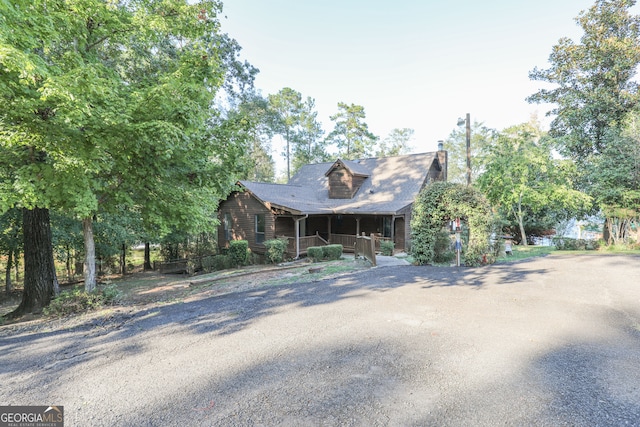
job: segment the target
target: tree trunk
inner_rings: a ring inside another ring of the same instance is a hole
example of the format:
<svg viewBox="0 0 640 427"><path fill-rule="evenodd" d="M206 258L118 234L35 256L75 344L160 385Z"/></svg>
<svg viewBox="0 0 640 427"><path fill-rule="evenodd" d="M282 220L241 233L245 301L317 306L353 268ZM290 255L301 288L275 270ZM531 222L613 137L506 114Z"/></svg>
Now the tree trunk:
<svg viewBox="0 0 640 427"><path fill-rule="evenodd" d="M10 294L13 290L13 286L11 278L11 272L13 265L13 252L14 252L11 248L8 253L8 257L6 269L5 280L6 283L5 288L7 294Z"/></svg>
<svg viewBox="0 0 640 427"><path fill-rule="evenodd" d="M16 317L28 313L38 313L49 304L56 292L57 284L54 265L49 214L47 209L36 208L32 209L23 209L24 264L24 288L21 304L9 316Z"/></svg>
<svg viewBox="0 0 640 427"><path fill-rule="evenodd" d="M523 219L524 218L520 217L518 219L521 236L523 246L528 246L527 238L523 223Z"/></svg>
<svg viewBox="0 0 640 427"><path fill-rule="evenodd" d="M120 260L121 266L121 275L124 276L126 275L126 245L124 244L122 244L121 251L121 256Z"/></svg>
<svg viewBox="0 0 640 427"><path fill-rule="evenodd" d="M85 291L90 292L94 291L96 287L96 274L95 251L95 244L94 240L92 218L90 217L82 219L85 255L84 268L84 275Z"/></svg>
<svg viewBox="0 0 640 427"><path fill-rule="evenodd" d="M71 256L69 244L66 247L66 259L65 264L67 275L67 279L70 283L72 280L71 257Z"/></svg>
<svg viewBox="0 0 640 427"><path fill-rule="evenodd" d="M145 245L144 254L144 271L148 271L152 270L152 267L150 259L150 243L146 241Z"/></svg>
<svg viewBox="0 0 640 427"><path fill-rule="evenodd" d="M518 219L518 224L520 229L522 244L524 246L528 246L528 244L525 230L524 225L524 214L522 210L522 194L520 194L518 205L518 209L516 213L517 221Z"/></svg>

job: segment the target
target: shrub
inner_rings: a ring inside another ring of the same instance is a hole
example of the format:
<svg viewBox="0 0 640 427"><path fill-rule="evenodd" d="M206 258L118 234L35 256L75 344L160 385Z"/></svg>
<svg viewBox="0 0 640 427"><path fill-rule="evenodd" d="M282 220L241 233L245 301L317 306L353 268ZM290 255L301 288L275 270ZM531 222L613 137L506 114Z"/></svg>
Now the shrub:
<svg viewBox="0 0 640 427"><path fill-rule="evenodd" d="M563 237L554 237L553 242L557 250L596 250L600 248L600 241L596 240L577 239L573 238Z"/></svg>
<svg viewBox="0 0 640 427"><path fill-rule="evenodd" d="M333 244L327 245L322 247L323 254L323 258L329 260L337 260L341 258L343 251L343 246L340 244Z"/></svg>
<svg viewBox="0 0 640 427"><path fill-rule="evenodd" d="M231 260L233 266L239 267L247 264L249 257L248 252L249 250L248 245L248 241L244 240L234 240L229 243L229 248L228 253Z"/></svg>
<svg viewBox="0 0 640 427"><path fill-rule="evenodd" d="M268 240L264 242L266 249L265 257L267 262L275 264L282 262L284 258L287 248L288 240L285 238L280 238L278 239L274 239Z"/></svg>
<svg viewBox="0 0 640 427"><path fill-rule="evenodd" d="M393 254L395 245L394 242L386 240L382 240L380 244L381 251L382 255L387 256L392 256Z"/></svg>
<svg viewBox="0 0 640 427"><path fill-rule="evenodd" d="M228 254L220 254L212 257L212 269L215 271L229 269L233 267L233 262L231 258Z"/></svg>
<svg viewBox="0 0 640 427"><path fill-rule="evenodd" d="M81 288L76 288L70 291L61 292L57 297L52 300L49 306L44 309L44 314L47 315L65 316L70 314L83 312L100 308L102 306L114 303L119 298L120 293L115 285L108 285L103 289L95 292L87 293Z"/></svg>
<svg viewBox="0 0 640 427"><path fill-rule="evenodd" d="M314 246L312 247L308 247L307 251L307 255L313 262L317 262L323 259L323 247L318 247Z"/></svg>

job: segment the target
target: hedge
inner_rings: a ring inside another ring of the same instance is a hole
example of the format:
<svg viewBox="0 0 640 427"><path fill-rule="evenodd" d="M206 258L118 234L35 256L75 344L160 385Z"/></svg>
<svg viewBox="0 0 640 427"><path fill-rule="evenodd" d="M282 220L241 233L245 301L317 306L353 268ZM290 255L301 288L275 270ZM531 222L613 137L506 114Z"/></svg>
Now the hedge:
<svg viewBox="0 0 640 427"><path fill-rule="evenodd" d="M322 260L335 260L339 259L342 255L343 251L343 246L340 244L331 244L333 245L319 246L312 246L307 249L307 256L314 262Z"/></svg>
<svg viewBox="0 0 640 427"><path fill-rule="evenodd" d="M287 249L288 241L286 238L282 238L278 239L271 239L264 242L266 249L265 257L267 262L275 264L279 263L283 261Z"/></svg>
<svg viewBox="0 0 640 427"><path fill-rule="evenodd" d="M330 244L332 245L327 245L322 247L323 249L323 257L328 260L335 260L339 259L342 255L343 251L343 246L340 244Z"/></svg>
<svg viewBox="0 0 640 427"><path fill-rule="evenodd" d="M323 259L323 248L321 247L311 246L313 247L308 247L307 251L307 255L313 262L317 262Z"/></svg>
<svg viewBox="0 0 640 427"><path fill-rule="evenodd" d="M229 242L229 247L228 254L231 259L233 265L239 267L247 264L249 259L248 250L248 241L244 240L234 240Z"/></svg>

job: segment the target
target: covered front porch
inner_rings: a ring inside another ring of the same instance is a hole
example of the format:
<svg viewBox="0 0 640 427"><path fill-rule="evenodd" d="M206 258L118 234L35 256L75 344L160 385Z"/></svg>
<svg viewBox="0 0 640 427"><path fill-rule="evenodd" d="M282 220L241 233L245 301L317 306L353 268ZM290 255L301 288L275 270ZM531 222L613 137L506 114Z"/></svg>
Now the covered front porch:
<svg viewBox="0 0 640 427"><path fill-rule="evenodd" d="M405 250L405 220L404 215L340 215L331 215L277 216L275 223L275 233L277 237L286 237L288 241L288 253L293 256L298 257L307 253L307 248L313 246L320 246L330 244L341 244L346 252L351 252L355 249L356 236L362 235L373 236L378 252L382 241L392 241L395 245L395 250Z"/></svg>

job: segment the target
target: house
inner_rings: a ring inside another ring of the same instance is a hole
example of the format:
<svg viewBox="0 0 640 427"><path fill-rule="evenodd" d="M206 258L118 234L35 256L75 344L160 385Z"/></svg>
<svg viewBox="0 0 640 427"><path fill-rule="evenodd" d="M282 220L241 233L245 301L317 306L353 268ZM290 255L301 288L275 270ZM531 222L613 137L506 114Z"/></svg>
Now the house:
<svg viewBox="0 0 640 427"><path fill-rule="evenodd" d="M224 247L232 240L238 239L247 240L252 251L258 253L265 253L264 241L280 237L287 237L289 242L288 253L297 257L306 252L306 248L331 243L340 243L348 250L354 247L357 234L374 234L380 240L394 241L396 250L408 250L410 243L411 230L410 226L413 203L421 189L431 181L447 181L447 151L423 153L381 158L371 158L351 161L339 159L332 163L311 164L303 166L287 184L278 184L242 181L237 182L237 189L219 206L219 244Z"/></svg>

